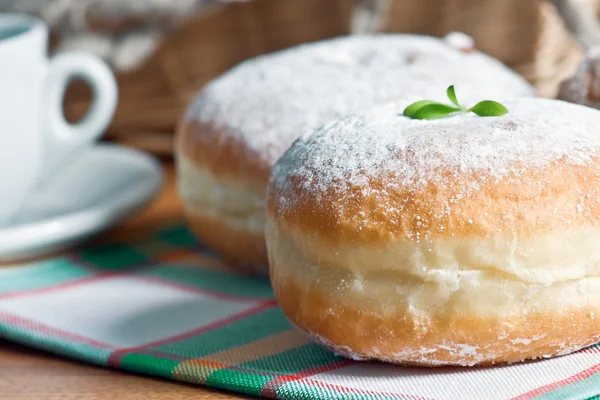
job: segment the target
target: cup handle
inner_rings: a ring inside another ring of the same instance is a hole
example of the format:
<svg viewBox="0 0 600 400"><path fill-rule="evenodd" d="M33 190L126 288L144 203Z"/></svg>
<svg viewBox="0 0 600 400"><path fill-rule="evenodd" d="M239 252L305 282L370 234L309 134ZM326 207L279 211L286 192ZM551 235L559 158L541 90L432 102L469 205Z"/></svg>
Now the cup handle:
<svg viewBox="0 0 600 400"><path fill-rule="evenodd" d="M95 56L81 52L69 52L56 55L50 62L46 78L46 100L43 107L46 111L46 132L44 153L46 158L42 175L45 179L59 168L72 153L88 145L100 137L112 119L117 104L118 92L116 80L111 70L105 63ZM77 78L82 80L92 88L92 103L88 112L82 120L74 124L69 123L64 117L63 106L63 99L68 83Z"/></svg>

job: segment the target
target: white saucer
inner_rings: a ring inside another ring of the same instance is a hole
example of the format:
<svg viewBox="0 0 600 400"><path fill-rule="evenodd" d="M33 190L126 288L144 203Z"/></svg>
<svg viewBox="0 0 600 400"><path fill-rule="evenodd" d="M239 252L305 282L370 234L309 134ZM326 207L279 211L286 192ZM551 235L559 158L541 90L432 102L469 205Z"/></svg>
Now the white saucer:
<svg viewBox="0 0 600 400"><path fill-rule="evenodd" d="M162 174L158 162L144 153L120 146L105 144L98 144L84 152L77 158L53 181L31 196L20 212L9 224L0 227L0 262L4 262L33 257L68 247L104 230L148 203L157 193L162 181Z"/></svg>

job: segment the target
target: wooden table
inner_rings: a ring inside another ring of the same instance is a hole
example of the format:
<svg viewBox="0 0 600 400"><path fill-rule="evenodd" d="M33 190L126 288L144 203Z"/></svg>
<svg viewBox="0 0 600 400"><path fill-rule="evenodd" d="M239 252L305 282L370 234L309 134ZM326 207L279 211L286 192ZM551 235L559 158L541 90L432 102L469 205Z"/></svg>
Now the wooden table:
<svg viewBox="0 0 600 400"><path fill-rule="evenodd" d="M184 399L188 400L201 399L233 399L242 397L212 390L151 378L142 377L83 364L0 340L0 399L37 400L89 400L93 399L128 400L141 399L146 400L163 399L167 400ZM182 218L182 211L175 192L173 166L166 163L165 168L167 180L159 197L143 211L96 240L112 240L135 236L154 227Z"/></svg>

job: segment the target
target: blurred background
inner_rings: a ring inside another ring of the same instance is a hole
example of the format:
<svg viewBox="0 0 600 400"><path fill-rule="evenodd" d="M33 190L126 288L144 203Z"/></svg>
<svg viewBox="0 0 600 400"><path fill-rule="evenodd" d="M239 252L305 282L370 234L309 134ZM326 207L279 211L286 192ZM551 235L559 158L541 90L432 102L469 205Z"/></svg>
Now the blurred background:
<svg viewBox="0 0 600 400"><path fill-rule="evenodd" d="M186 105L197 90L207 81L245 59L299 44L341 35L377 32L410 32L442 36L451 31L462 31L472 36L478 49L497 58L534 83L540 96L556 97L560 82L573 75L588 51L600 42L598 23L599 0L220 0L0 0L0 12L18 11L36 15L45 20L52 28L51 51L81 49L95 53L107 61L117 74L120 88L120 100L115 118L105 138L145 150L164 157L171 156L174 129ZM74 82L65 99L68 119L75 120L85 113L90 95L85 85Z"/></svg>

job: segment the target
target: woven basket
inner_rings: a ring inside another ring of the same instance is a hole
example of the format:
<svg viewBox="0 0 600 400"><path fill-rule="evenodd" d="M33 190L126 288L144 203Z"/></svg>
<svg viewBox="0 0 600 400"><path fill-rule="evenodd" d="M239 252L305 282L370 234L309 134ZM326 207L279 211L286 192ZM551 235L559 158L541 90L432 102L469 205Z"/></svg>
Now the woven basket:
<svg viewBox="0 0 600 400"><path fill-rule="evenodd" d="M558 84L573 73L583 56L583 51L569 33L555 8L547 2L538 0L496 0L492 1L480 0L408 0L396 1L392 0L388 3L380 28L384 32L411 32L442 36L452 31L460 31L468 34L474 38L478 49L497 58L521 74L536 86L539 96L554 97L557 92Z"/></svg>
<svg viewBox="0 0 600 400"><path fill-rule="evenodd" d="M207 81L245 59L295 45L349 33L354 0L254 0L248 2L228 4L198 16L172 34L140 69L117 75L120 89L119 105L113 121L107 133L106 138L147 150L157 154L171 154L174 127L194 93ZM74 121L86 112L89 102L88 89L81 84L73 84L66 95L66 117ZM122 26L113 27L97 22L99 29L122 29Z"/></svg>

